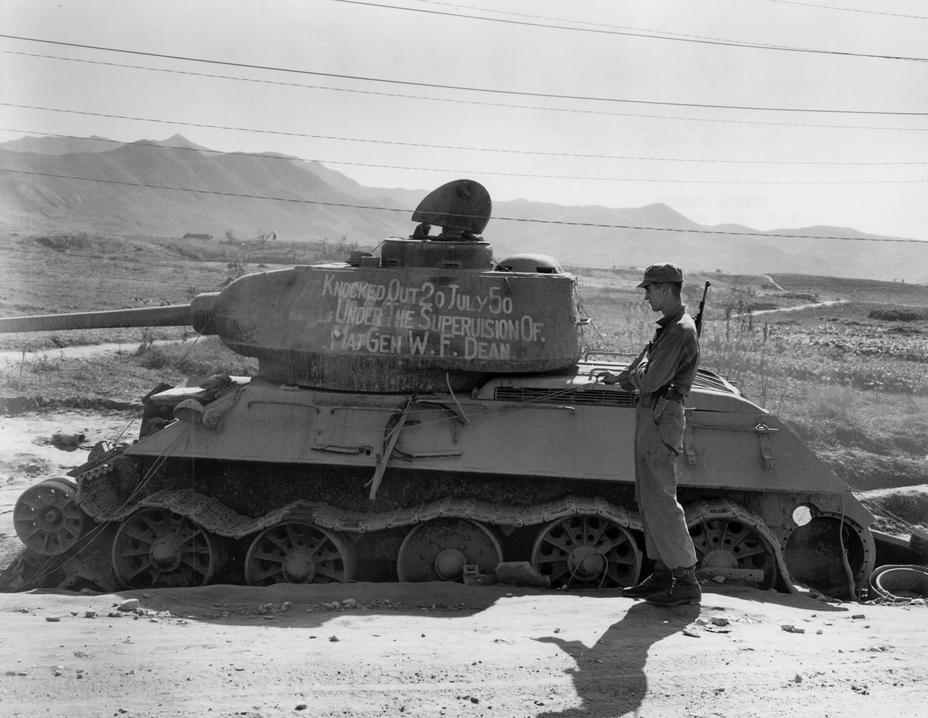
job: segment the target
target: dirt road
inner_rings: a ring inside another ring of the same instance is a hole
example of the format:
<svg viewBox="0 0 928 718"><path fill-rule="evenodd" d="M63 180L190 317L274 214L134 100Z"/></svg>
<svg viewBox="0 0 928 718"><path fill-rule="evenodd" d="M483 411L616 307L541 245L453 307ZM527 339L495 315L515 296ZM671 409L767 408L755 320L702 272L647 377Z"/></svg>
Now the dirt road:
<svg viewBox="0 0 928 718"><path fill-rule="evenodd" d="M604 591L576 594L509 587L432 583L424 584L354 584L257 588L221 586L101 595L38 593L0 595L0 715L13 716L465 716L541 717L546 716L928 716L924 687L928 678L928 610L924 605L903 607L825 603L807 598L729 587L707 593L702 608L659 609ZM136 610L120 611L115 606L129 597L140 600Z"/></svg>

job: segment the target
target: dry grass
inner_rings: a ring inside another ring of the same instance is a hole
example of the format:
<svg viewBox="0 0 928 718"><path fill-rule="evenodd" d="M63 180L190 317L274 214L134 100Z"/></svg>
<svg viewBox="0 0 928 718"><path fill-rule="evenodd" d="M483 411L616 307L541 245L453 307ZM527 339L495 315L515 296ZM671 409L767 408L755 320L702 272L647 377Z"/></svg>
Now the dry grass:
<svg viewBox="0 0 928 718"><path fill-rule="evenodd" d="M50 402L70 406L136 405L159 381L181 386L190 378L222 373L250 375L257 371L256 361L232 353L215 338L203 338L182 342L153 343L150 337L143 337L135 346L119 352L81 358L66 358L62 351L27 355L21 363L0 369L0 397L42 397L37 403Z"/></svg>

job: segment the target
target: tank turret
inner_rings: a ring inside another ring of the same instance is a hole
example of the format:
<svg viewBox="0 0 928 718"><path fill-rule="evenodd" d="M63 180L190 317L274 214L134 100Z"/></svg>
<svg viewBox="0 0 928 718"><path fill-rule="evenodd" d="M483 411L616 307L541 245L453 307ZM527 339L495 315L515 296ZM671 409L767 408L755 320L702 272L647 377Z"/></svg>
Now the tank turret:
<svg viewBox="0 0 928 718"><path fill-rule="evenodd" d="M478 236L489 220L491 201L485 189L476 182L461 180L445 184L426 197L412 216L419 223L410 238L389 238L381 244L379 254L358 253L346 262L302 266L241 276L218 293L199 294L189 305L0 319L0 332L10 332L140 326L191 326L202 335L215 335L234 352L259 359L259 376L279 383L347 391L394 392L470 389L488 375L561 371L573 366L579 358L579 315L574 277L561 271L553 260L534 265L494 263L490 246ZM440 227L439 234L431 235L432 226Z"/></svg>

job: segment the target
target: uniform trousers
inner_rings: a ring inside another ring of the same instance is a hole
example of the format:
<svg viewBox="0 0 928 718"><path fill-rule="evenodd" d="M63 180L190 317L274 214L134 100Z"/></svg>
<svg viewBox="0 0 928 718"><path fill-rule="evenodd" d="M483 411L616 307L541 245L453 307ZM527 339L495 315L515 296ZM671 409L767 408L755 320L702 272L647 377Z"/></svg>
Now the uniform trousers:
<svg viewBox="0 0 928 718"><path fill-rule="evenodd" d="M696 562L695 550L687 528L683 509L677 499L676 491L677 483L675 462L683 447L684 413L682 402L645 395L640 398L636 416L636 498L644 530L646 554L652 560L659 559L670 569L694 566Z"/></svg>

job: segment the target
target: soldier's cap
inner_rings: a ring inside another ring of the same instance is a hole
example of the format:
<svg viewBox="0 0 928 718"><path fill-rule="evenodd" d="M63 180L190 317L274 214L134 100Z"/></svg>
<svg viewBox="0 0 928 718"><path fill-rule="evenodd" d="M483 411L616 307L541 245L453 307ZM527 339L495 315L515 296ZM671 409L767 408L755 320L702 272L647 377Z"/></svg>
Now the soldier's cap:
<svg viewBox="0 0 928 718"><path fill-rule="evenodd" d="M643 279L636 287L643 288L655 283L683 283L683 273L681 268L676 264L667 264L651 265L645 270Z"/></svg>

